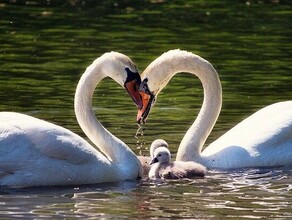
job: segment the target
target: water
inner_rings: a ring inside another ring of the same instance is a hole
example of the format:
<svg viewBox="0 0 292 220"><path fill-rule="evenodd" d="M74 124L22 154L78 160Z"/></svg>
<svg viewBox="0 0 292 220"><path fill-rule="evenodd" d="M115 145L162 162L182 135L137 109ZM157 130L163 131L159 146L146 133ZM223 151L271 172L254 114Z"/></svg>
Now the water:
<svg viewBox="0 0 292 220"><path fill-rule="evenodd" d="M161 219L166 218L189 218L193 219L228 218L236 217L240 219L253 218L264 218L287 219L292 217L291 208L292 204L291 197L291 171L273 170L259 170L255 169L236 172L222 172L210 171L205 179L189 180L181 180L165 182L127 182L87 186L65 187L56 187L32 189L12 190L1 190L1 212L0 217L37 218L59 217L66 218L78 217L95 218L157 218Z"/></svg>
<svg viewBox="0 0 292 220"><path fill-rule="evenodd" d="M219 73L223 89L223 107L218 121L208 141L210 143L237 123L262 107L278 101L291 100L292 95L291 66L291 26L292 6L289 1L242 1L235 3L231 1L213 1L209 3L202 1L145 1L139 4L134 1L118 4L113 1L103 1L97 5L92 1L83 1L57 2L43 1L41 5L36 1L16 1L12 3L1 1L0 6L0 101L0 111L16 111L38 117L65 127L80 135L84 136L76 121L73 110L74 91L80 76L87 66L97 57L105 52L115 50L126 54L138 65L140 72L154 59L166 51L177 48L184 49L198 54L211 62ZM252 218L291 218L292 198L291 194L292 178L291 170L271 169L250 169L226 172L210 170L204 179L161 182L139 181L83 186L53 187L26 189L0 189L1 218L46 218L50 217L69 218L81 217L92 218L190 218L204 219L233 218L241 219ZM171 151L175 154L178 145L185 132L195 118L201 106L203 95L200 81L188 74L180 74L173 78L170 83L162 92L150 115L142 137L134 138L138 126L135 124L136 110L125 91L109 79L104 80L96 89L93 105L98 119L115 135L123 140L138 154L148 154L148 146L155 138L163 138L169 142Z"/></svg>

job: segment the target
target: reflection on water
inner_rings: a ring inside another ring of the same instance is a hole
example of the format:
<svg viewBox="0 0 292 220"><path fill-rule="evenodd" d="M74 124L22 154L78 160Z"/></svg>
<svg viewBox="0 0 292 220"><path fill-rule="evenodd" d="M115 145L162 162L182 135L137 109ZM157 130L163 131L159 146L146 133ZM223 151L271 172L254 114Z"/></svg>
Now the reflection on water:
<svg viewBox="0 0 292 220"><path fill-rule="evenodd" d="M111 184L102 184L87 186L39 188L1 191L1 212L0 217L4 217L9 215L9 217L78 217L95 218L99 217L110 218L126 218L130 217L135 218L148 218L155 217L166 218L170 217L175 218L192 218L196 219L228 217L255 218L287 218L292 217L291 209L292 205L291 199L287 199L291 194L292 180L290 171L276 170L256 170L244 170L236 172L226 172L210 171L205 179L186 180L173 180L165 182L151 182L147 181L137 182L126 182Z"/></svg>
<svg viewBox="0 0 292 220"><path fill-rule="evenodd" d="M291 80L291 12L292 6L290 1L241 1L237 2L221 1L204 2L200 1L152 1L116 3L116 1L104 0L97 5L94 1L67 1L16 1L12 3L0 3L0 111L15 111L24 113L56 123L84 136L76 121L73 109L73 100L75 88L82 73L93 60L105 52L115 50L126 54L135 62L141 71L155 58L170 49L181 48L198 54L211 62L219 73L223 89L223 107L218 121L208 141L210 143L244 118L267 104L292 99ZM45 218L54 217L73 218L78 217L95 218L190 218L194 219L225 218L291 218L292 199L291 192L292 175L291 170L268 169L264 170L253 169L229 172L209 171L207 177L203 179L161 182L127 182L86 186L58 187L12 190L0 189L1 218ZM137 111L125 91L109 79L103 80L96 90L93 103L95 113L104 126L125 142L138 154L149 154L149 145L155 138L162 138L168 141L171 151L175 153L182 137L198 113L203 99L203 93L200 81L189 74L180 74L173 78L168 86L163 90L148 119L148 124L143 127L143 136L134 137L137 129L135 121Z"/></svg>

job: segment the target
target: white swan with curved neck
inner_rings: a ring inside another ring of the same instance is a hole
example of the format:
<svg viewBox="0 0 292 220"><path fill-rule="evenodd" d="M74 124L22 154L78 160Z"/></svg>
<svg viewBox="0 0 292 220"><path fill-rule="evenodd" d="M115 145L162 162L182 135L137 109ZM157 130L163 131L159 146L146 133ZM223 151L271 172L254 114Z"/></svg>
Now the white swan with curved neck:
<svg viewBox="0 0 292 220"><path fill-rule="evenodd" d="M204 99L202 107L197 118L186 133L181 142L178 150L176 160L188 161L192 160L202 164L209 168L233 169L238 168L253 167L292 166L292 101L281 102L266 107L260 110L237 125L211 144L202 152L202 148L214 125L219 115L221 109L222 95L221 84L217 72L209 62L198 56L188 52L179 50L172 50L165 53L152 62L145 70L142 74L143 81L140 88L144 100L143 109L139 110L137 116L138 122L145 121L153 103L158 94L167 84L174 75L180 72L187 72L196 75L202 83L204 91Z"/></svg>
<svg viewBox="0 0 292 220"><path fill-rule="evenodd" d="M102 154L81 137L64 128L36 118L22 114L10 112L0 112L0 186L13 187L54 186L84 184L90 184L104 182L110 182L126 180L132 180L140 177L142 172L140 163L136 156L128 146L108 131L97 121L92 109L92 95L97 84L105 77L109 76L121 85L126 88L133 99L138 106L142 108L142 101L137 89L140 83L140 77L135 66L127 56L116 52L110 52L103 55L95 60L86 70L82 76L78 84L75 95L75 111L77 119L82 129L87 136L104 154Z"/></svg>

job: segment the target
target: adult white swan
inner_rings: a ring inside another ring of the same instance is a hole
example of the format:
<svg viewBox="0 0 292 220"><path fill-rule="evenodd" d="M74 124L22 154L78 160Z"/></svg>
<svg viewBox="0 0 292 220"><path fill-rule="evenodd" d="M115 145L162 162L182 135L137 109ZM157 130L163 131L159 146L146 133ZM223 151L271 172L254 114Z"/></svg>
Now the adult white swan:
<svg viewBox="0 0 292 220"><path fill-rule="evenodd" d="M141 165L136 156L127 145L108 131L97 121L92 109L92 97L96 86L104 77L109 76L117 82L127 90L137 105L142 108L142 101L138 89L140 82L140 77L135 66L127 56L116 52L110 52L103 55L95 60L86 70L82 76L78 84L75 95L75 113L80 126L89 139L105 154L105 156L99 152L81 137L64 128L39 119L18 113L6 112L0 112L0 186L13 187L50 186L100 183L135 179L142 175Z"/></svg>
<svg viewBox="0 0 292 220"><path fill-rule="evenodd" d="M292 101L282 102L271 105L260 110L237 125L211 144L202 152L202 148L218 117L221 109L222 93L220 81L217 72L209 62L198 56L188 52L179 50L172 50L165 53L152 62L141 75L143 81L140 88L144 100L143 109L138 111L137 119L139 122L145 121L152 105L159 92L163 89L174 75L180 72L187 72L195 75L201 80L204 91L204 99L202 107L197 118L186 133L181 142L177 154L176 160L188 161L192 160L202 164L209 168L216 168L229 169L249 167L286 166L292 165Z"/></svg>

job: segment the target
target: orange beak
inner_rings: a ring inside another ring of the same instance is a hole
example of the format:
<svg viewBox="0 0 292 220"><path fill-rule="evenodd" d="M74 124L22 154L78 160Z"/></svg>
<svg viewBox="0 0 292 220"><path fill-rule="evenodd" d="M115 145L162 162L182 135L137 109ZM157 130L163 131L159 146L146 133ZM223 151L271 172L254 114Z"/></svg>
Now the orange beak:
<svg viewBox="0 0 292 220"><path fill-rule="evenodd" d="M127 91L130 95L132 99L136 105L138 109L142 109L143 107L143 103L142 98L139 92L139 88L138 90L139 85L138 85L136 80L131 80L133 81L130 81L126 83L125 82L125 87Z"/></svg>
<svg viewBox="0 0 292 220"><path fill-rule="evenodd" d="M140 91L140 94L142 98L143 107L142 108L138 110L137 117L137 122L138 124L145 123L151 108L153 99L154 99L154 96L146 93L144 91Z"/></svg>

